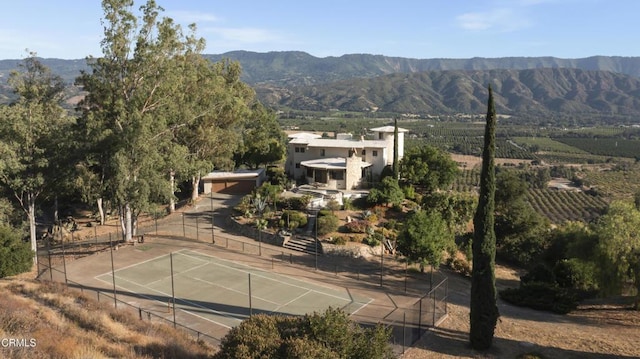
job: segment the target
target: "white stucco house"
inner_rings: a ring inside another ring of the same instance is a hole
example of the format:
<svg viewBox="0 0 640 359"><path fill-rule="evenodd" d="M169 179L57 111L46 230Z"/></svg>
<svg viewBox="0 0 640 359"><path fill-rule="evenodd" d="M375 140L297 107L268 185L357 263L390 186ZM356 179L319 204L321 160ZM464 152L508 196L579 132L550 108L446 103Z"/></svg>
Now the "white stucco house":
<svg viewBox="0 0 640 359"><path fill-rule="evenodd" d="M289 140L287 148L287 160L285 166L287 174L297 180L323 188L342 190L349 190L359 188L366 182L379 177L384 167L393 163L394 129L392 125L369 129L374 133L374 139L355 138L350 134L339 134L334 138L323 138L316 134L302 132L289 135ZM409 131L398 127L398 161L403 157L404 149L404 134Z"/></svg>

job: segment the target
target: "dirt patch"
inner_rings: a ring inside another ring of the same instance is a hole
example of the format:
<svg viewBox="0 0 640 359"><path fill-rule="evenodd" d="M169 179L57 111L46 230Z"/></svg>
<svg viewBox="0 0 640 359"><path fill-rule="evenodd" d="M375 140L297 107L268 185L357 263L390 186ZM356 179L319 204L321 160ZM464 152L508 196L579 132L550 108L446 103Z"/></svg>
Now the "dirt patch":
<svg viewBox="0 0 640 359"><path fill-rule="evenodd" d="M454 154L450 154L453 161L457 162L460 167L467 169L472 169L476 167L480 167L482 163L482 158L478 156L466 155ZM506 165L504 164L513 165L519 165L525 163L530 164L532 160L519 159L497 158L496 157L495 161L497 165Z"/></svg>

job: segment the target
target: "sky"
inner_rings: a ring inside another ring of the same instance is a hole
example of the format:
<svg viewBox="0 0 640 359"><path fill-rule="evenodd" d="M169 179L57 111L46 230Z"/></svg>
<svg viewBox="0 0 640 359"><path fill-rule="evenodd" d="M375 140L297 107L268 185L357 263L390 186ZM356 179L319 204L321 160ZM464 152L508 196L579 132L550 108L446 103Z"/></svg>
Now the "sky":
<svg viewBox="0 0 640 359"><path fill-rule="evenodd" d="M609 56L640 56L639 0L350 0L234 0L230 1L196 0L155 0L165 10L162 15L170 17L186 28L191 22L197 25L197 35L206 39L205 54L217 54L237 50L261 52L280 51L303 51L317 57L337 56L359 53L422 59L433 58L455 58L527 56L551 56L561 58L581 58L598 55ZM100 45L103 34L101 1L97 0L1 0L0 5L0 59L22 59L28 56L27 49L44 58L81 59L90 55L96 57L102 56ZM133 10L137 11L144 0L136 0Z"/></svg>

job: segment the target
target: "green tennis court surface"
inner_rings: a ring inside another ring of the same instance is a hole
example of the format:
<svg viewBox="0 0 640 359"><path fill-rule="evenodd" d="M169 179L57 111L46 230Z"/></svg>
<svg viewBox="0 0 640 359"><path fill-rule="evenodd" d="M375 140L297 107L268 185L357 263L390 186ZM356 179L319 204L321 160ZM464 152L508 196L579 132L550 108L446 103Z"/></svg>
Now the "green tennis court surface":
<svg viewBox="0 0 640 359"><path fill-rule="evenodd" d="M172 299L172 280L171 263L173 267L173 288L176 310L229 328L237 325L252 313L275 313L291 315L300 315L323 310L330 306L342 308L347 313L355 313L372 301L368 298L351 296L347 290L340 290L282 275L265 271L190 250L181 250L170 255L164 255L114 271L117 289L132 293L136 296L166 305ZM112 284L114 280L110 272L95 277L101 281Z"/></svg>

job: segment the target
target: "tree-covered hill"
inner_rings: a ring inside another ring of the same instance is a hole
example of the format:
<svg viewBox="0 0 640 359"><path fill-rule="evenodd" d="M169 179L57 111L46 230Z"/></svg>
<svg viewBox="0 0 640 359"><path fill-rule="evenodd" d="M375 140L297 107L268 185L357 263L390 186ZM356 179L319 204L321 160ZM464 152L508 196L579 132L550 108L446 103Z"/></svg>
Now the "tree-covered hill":
<svg viewBox="0 0 640 359"><path fill-rule="evenodd" d="M336 109L347 111L375 111L401 113L434 114L441 113L481 113L486 107L482 100L487 97L486 86L490 83L495 90L497 110L503 114L559 112L578 114L635 115L640 113L640 79L626 75L604 71L588 71L576 69L548 69L516 70L432 71L407 74L400 73L373 78L360 78L313 86L302 86L284 91L273 90L279 96L263 97L268 99L267 104L297 109L321 111Z"/></svg>
<svg viewBox="0 0 640 359"><path fill-rule="evenodd" d="M323 110L336 109L352 111L372 111L425 114L444 113L483 113L483 100L486 96L486 85L491 83L495 90L497 110L501 113L569 113L575 115L634 116L640 113L640 57L612 57L600 56L578 59L563 59L551 57L528 57L449 59L414 59L365 54L352 54L335 57L318 58L303 52L292 51L260 53L244 51L236 51L215 55L202 55L213 61L228 59L239 62L242 68L241 79L255 88L260 101L272 107L299 110ZM49 67L71 85L81 70L87 69L85 60L42 59L43 64ZM17 68L18 60L0 60L0 103L9 102L13 95L5 84L10 71ZM67 89L70 98L79 93L79 88Z"/></svg>

